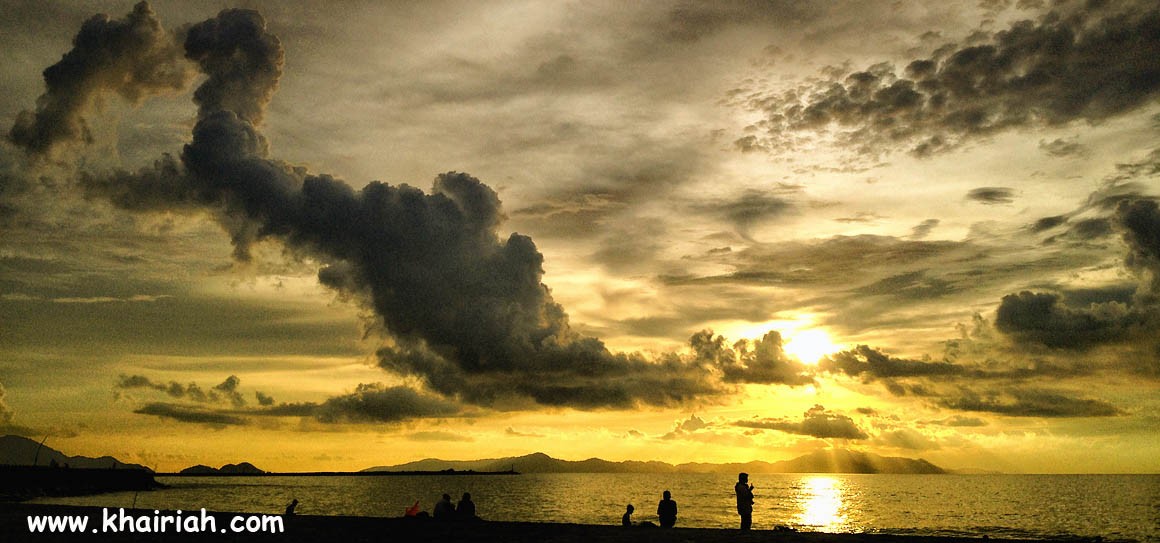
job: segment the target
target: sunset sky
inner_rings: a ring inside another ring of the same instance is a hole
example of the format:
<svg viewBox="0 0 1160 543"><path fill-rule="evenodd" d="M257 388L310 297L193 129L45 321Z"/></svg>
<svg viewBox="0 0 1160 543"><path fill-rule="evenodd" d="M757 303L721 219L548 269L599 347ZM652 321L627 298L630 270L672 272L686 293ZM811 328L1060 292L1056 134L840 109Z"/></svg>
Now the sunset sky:
<svg viewBox="0 0 1160 543"><path fill-rule="evenodd" d="M1149 1L980 0L976 1L474 2L80 1L6 0L0 22L0 233L0 432L30 436L68 454L109 455L164 471L248 461L266 470L352 470L431 457L469 459L543 452L559 458L683 462L776 461L831 447L926 459L944 467L1026 472L1160 472L1160 5Z"/></svg>

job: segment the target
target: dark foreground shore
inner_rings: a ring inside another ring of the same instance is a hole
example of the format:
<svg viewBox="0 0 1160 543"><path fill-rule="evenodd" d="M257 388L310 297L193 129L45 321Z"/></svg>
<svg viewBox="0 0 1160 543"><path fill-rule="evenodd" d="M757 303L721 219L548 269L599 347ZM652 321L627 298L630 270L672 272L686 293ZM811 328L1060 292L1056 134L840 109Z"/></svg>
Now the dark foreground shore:
<svg viewBox="0 0 1160 543"><path fill-rule="evenodd" d="M234 517L252 518L250 514L212 512L214 533L177 533L171 524L165 532L107 531L103 525L104 512L102 508L12 503L0 503L0 541L13 542L88 541L212 541L216 542L249 541L312 542L316 541L367 542L414 542L443 541L461 543L484 542L633 543L742 543L751 542L806 543L978 543L982 539L871 534L832 534L757 530L746 532L728 529L684 528L670 529L553 523L491 522L442 523L426 519L319 516L282 517L282 531L277 533L235 533L230 530L231 523L244 529L246 520L238 521ZM29 517L58 516L86 516L89 520L84 533L36 533L29 530ZM153 510L125 510L125 516L156 518ZM200 513L182 511L183 521L194 515L201 524ZM108 514L119 515L119 509L110 509ZM1018 541L990 539L989 542ZM258 521L250 520L251 526L258 526ZM174 513L162 511L161 515Z"/></svg>

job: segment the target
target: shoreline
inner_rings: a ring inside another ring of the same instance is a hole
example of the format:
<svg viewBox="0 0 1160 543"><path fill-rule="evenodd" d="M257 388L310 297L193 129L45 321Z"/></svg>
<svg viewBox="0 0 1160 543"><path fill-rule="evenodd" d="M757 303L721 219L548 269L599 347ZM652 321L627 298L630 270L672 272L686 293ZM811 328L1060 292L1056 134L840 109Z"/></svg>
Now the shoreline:
<svg viewBox="0 0 1160 543"><path fill-rule="evenodd" d="M418 518L296 515L288 518L280 515L210 511L205 514L214 518L215 532L177 533L170 524L169 530L153 532L121 531L110 533L102 531L102 515L117 516L123 509L84 506L5 503L0 509L0 541L163 541L171 539L186 541L250 541L255 539L287 542L332 540L340 537L345 543L367 541L453 541L460 543L503 541L575 543L627 543L631 542L668 543L702 542L707 543L759 542L798 543L952 543L1058 541L1050 539L1010 539L975 537L849 533L800 532L781 530L753 530L746 533L736 529L712 528L658 528L562 523L494 521L445 522ZM86 516L89 523L84 533L31 533L28 526L28 518L44 515ZM264 517L284 528L280 533L233 533L226 529L233 521L236 526L245 526L235 518ZM175 512L124 508L124 515L140 519L144 517L172 516ZM183 511L183 520L194 521L201 511ZM1099 541L1095 539L1074 538L1066 541Z"/></svg>

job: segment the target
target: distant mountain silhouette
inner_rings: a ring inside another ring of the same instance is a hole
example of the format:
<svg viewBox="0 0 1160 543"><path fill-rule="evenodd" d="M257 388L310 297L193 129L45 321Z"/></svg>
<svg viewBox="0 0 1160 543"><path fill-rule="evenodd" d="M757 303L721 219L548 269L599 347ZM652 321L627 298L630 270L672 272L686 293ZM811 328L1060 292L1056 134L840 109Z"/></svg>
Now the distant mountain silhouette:
<svg viewBox="0 0 1160 543"><path fill-rule="evenodd" d="M485 471L502 471L513 469L521 473L730 473L884 473L907 474L942 474L945 470L925 460L899 457L885 457L874 454L847 450L822 450L790 460L772 463L761 461L719 464L705 463L689 463L674 465L657 461L644 462L638 461L613 462L597 458L575 461L555 459L543 453L536 453L523 456L464 461L444 460L431 458L398 465L372 467L362 471L439 471L447 469Z"/></svg>
<svg viewBox="0 0 1160 543"><path fill-rule="evenodd" d="M67 466L71 468L82 469L139 469L153 471L148 468L137 464L125 463L110 456L95 458L80 456L68 456L46 445L41 446L39 442L25 437L12 435L0 436L0 465L23 466L39 465L44 466L55 464L61 467Z"/></svg>
<svg viewBox="0 0 1160 543"><path fill-rule="evenodd" d="M215 468L203 465L196 465L183 469L179 473L183 475L206 475L229 474L245 474L249 475L262 474L267 473L248 462L243 462L239 464L227 464L219 468Z"/></svg>

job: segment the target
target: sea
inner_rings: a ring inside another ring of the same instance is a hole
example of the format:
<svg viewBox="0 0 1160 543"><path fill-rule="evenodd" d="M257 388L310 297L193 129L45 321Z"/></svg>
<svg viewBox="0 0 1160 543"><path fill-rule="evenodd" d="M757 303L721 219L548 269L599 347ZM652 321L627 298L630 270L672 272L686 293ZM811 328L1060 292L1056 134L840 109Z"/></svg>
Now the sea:
<svg viewBox="0 0 1160 543"><path fill-rule="evenodd" d="M749 481L755 485L754 529L788 528L814 532L1054 539L1094 538L1160 543L1160 475L933 475L753 474ZM619 524L628 503L635 506L634 522L656 521L656 504L667 489L678 503L678 527L732 528L739 525L733 489L735 477L719 474L569 474L375 476L157 477L167 488L150 491L113 493L81 497L38 499L35 503L193 511L201 509L258 513L281 513L290 500L298 499L297 514L397 517L416 502L428 512L444 492L457 501L465 491L471 494L479 515L486 520L603 524Z"/></svg>

